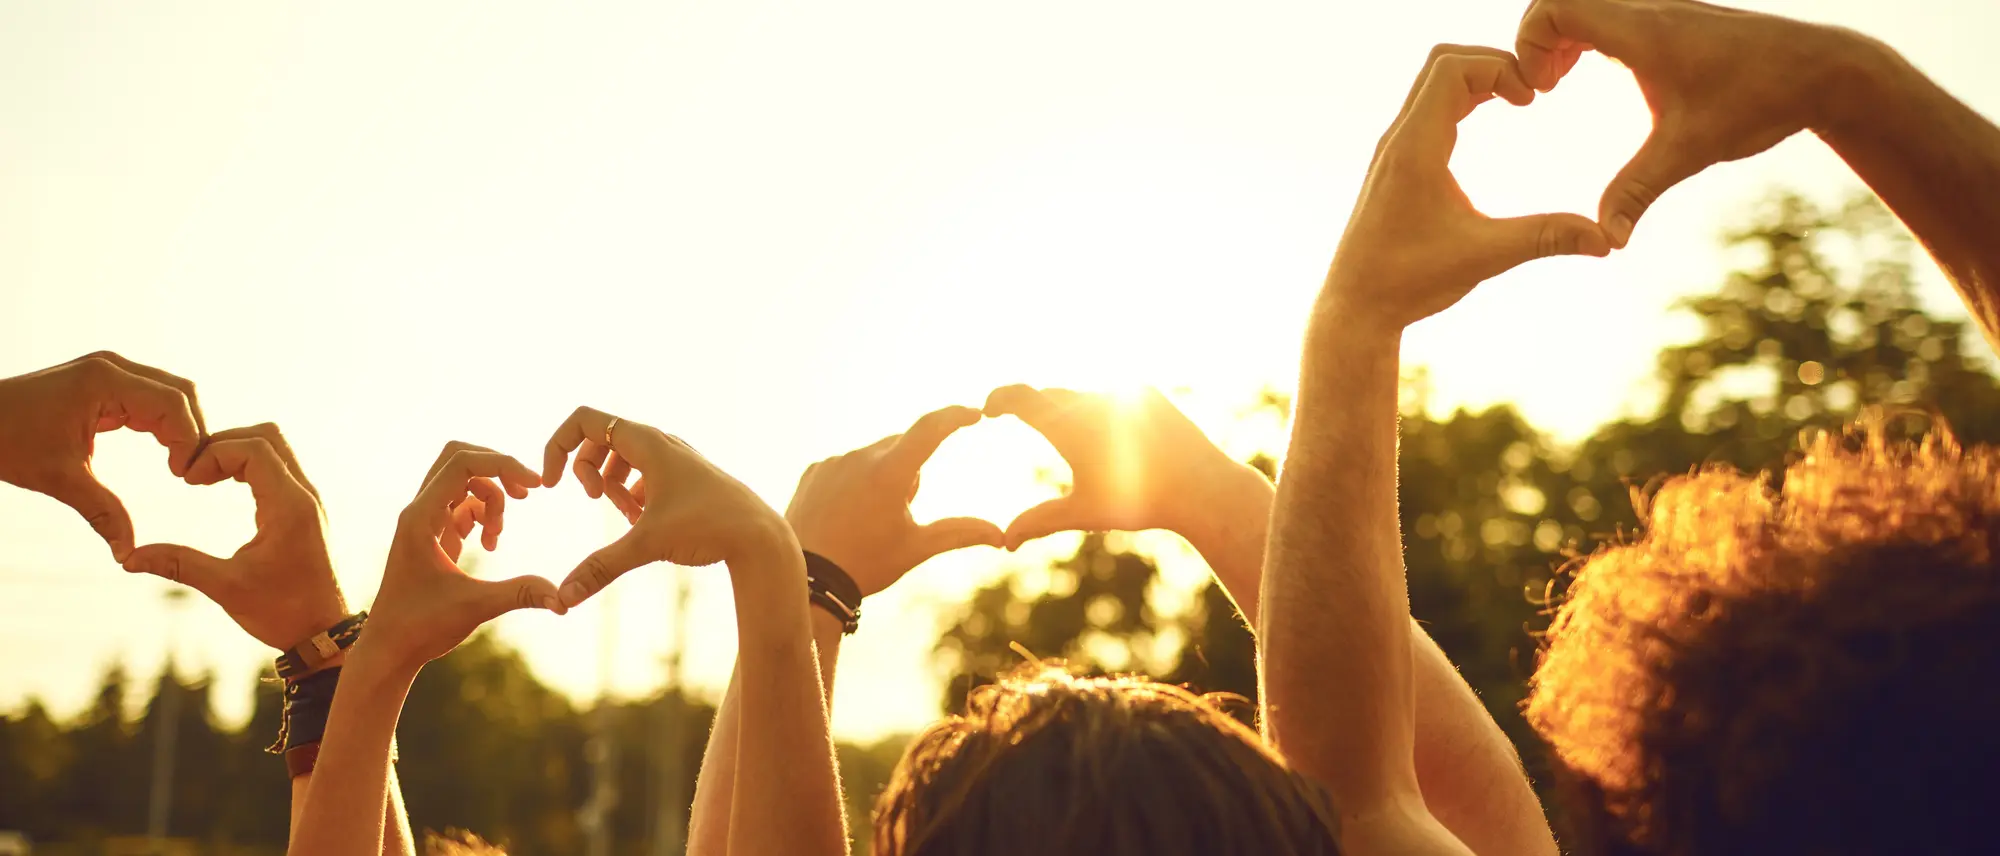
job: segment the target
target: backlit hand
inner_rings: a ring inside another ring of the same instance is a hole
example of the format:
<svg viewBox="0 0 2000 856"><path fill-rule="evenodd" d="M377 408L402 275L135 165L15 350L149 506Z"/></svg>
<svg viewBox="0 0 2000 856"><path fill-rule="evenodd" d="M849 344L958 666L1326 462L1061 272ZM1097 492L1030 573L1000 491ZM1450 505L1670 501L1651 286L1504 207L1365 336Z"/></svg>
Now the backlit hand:
<svg viewBox="0 0 2000 856"><path fill-rule="evenodd" d="M981 419L978 409L954 406L935 411L920 418L906 433L887 437L871 445L812 465L802 476L785 514L802 548L821 555L848 572L866 597L889 587L916 566L941 553L977 545L1002 546L1002 532L992 523L978 518L946 518L919 526L908 509L918 489L920 469L949 435Z"/></svg>
<svg viewBox="0 0 2000 856"><path fill-rule="evenodd" d="M1071 466L1073 483L1069 494L1028 509L1009 524L1004 537L1008 548L1061 531L1082 531L1169 529L1188 537L1213 517L1213 504L1247 478L1262 482L1262 474L1229 458L1160 393L1150 388L1131 400L1106 395L1015 385L993 390L984 408L987 416L1013 415L1044 436Z"/></svg>
<svg viewBox="0 0 2000 856"><path fill-rule="evenodd" d="M1572 68L1582 51L1594 49L1630 67L1652 111L1654 128L1646 143L1607 188L1601 200L1599 218L1613 247L1624 247L1638 218L1669 188L1713 164L1749 157L1816 123L1826 98L1841 96L1840 86L1830 78L1862 38L1848 31L1684 0L1537 0L1526 10L1516 44L1525 82L1547 92Z"/></svg>
<svg viewBox="0 0 2000 856"><path fill-rule="evenodd" d="M1434 49L1394 125L1383 138L1337 252L1322 306L1351 322L1397 330L1452 305L1479 283L1532 259L1561 254L1605 255L1610 250L1597 224L1570 213L1500 219L1489 218L1473 208L1447 166L1456 142L1456 124L1496 94L1519 106L1533 101L1534 93L1520 75L1514 56L1494 49L1444 45Z"/></svg>
<svg viewBox="0 0 2000 856"><path fill-rule="evenodd" d="M152 434L169 450L168 469L176 476L184 475L205 434L192 382L107 352L101 352L37 372L0 380L0 480L53 497L76 510L109 545L115 558L123 562L134 548L132 522L120 499L94 477L91 466L95 434L126 427Z"/></svg>
<svg viewBox="0 0 2000 856"><path fill-rule="evenodd" d="M269 646L286 651L344 618L347 608L333 572L326 544L324 515L318 497L276 425L266 424L217 432L187 470L185 480L191 484L211 485L229 478L249 485L256 505L256 534L227 560L179 545L153 544L137 547L123 564L128 571L148 573L193 587L223 608L248 634Z"/></svg>
<svg viewBox="0 0 2000 856"><path fill-rule="evenodd" d="M747 487L711 463L685 443L650 426L617 418L582 406L559 427L546 446L541 484L557 485L570 452L577 452L576 472L589 496L609 496L633 524L625 535L585 559L563 582L560 599L565 606L576 606L631 569L661 561L690 567L736 560L751 552L786 553L796 564L798 546L784 520ZM641 476L628 490L624 482L635 469ZM799 577L800 599L804 597L804 578Z"/></svg>
<svg viewBox="0 0 2000 856"><path fill-rule="evenodd" d="M456 444L446 448L417 497L401 514L380 589L370 609L370 616L360 644L391 657L400 667L413 670L455 648L486 622L513 610L536 607L563 614L554 583L532 574L503 581L477 580L463 572L444 543L448 533L462 533L461 524L469 516L488 528L489 543L504 510L504 494L523 500L540 481L532 469L512 457L475 446Z"/></svg>

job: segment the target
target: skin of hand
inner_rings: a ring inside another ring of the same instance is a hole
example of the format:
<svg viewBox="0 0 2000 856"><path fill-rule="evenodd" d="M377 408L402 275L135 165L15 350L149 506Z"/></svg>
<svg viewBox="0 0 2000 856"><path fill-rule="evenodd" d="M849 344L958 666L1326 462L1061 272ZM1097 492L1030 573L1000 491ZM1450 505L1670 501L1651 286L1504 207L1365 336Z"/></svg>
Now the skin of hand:
<svg viewBox="0 0 2000 856"><path fill-rule="evenodd" d="M478 446L455 442L444 449L415 499L401 514L382 581L362 637L393 664L413 675L418 668L458 646L484 623L515 609L539 608L563 614L554 584L543 577L528 575L502 581L479 580L466 574L456 563L458 547L472 520L486 527L486 543L495 545L507 497L524 500L541 479L531 468L512 457Z"/></svg>
<svg viewBox="0 0 2000 856"><path fill-rule="evenodd" d="M266 424L217 432L187 469L183 479L193 485L209 485L232 479L249 485L256 504L256 535L226 560L179 545L153 544L137 547L123 563L126 570L159 576L194 588L222 607L248 634L269 646L285 651L336 624L348 611L332 568L326 544L325 519L318 495L276 425Z"/></svg>
<svg viewBox="0 0 2000 856"><path fill-rule="evenodd" d="M1849 89L1838 84L1846 74L1844 45L1858 37L1846 30L1686 0L1537 0L1526 10L1516 41L1523 78L1538 91L1552 90L1585 50L1595 50L1624 64L1633 72L1652 113L1654 129L1639 151L1609 184L1600 202L1599 218L1614 248L1625 246L1638 219L1666 190L1713 164L1745 158L1760 153L1801 130L1819 127L1829 116L1828 99L1844 97Z"/></svg>
<svg viewBox="0 0 2000 856"><path fill-rule="evenodd" d="M1609 244L1593 222L1564 213L1495 221L1473 211L1447 170L1458 122L1495 94L1522 105L1534 98L1512 55L1494 49L1447 46L1435 48L1395 123L1382 141L1308 326L1291 450L1279 486L1260 600L1261 692L1267 734L1297 768L1326 784L1341 820L1340 841L1346 853L1470 853L1426 807L1417 781L1415 664L1396 503L1396 395L1400 337L1405 326L1451 306L1482 281L1532 259L1558 254L1605 255Z"/></svg>
<svg viewBox="0 0 2000 856"><path fill-rule="evenodd" d="M613 416L584 406L570 416L546 445L541 485L555 487L571 452L577 452L575 471L588 496L610 498L633 524L625 535L585 559L563 582L560 596L565 606L577 605L629 570L660 561L691 567L707 566L763 547L777 533L787 542L795 540L785 522L751 490L677 438L642 423L618 420L609 445L604 432L614 427ZM623 482L635 469L640 477L628 490Z"/></svg>
<svg viewBox="0 0 2000 856"><path fill-rule="evenodd" d="M803 474L784 515L802 547L830 560L853 577L864 597L886 589L922 562L947 551L982 545L998 547L1003 543L1001 530L993 523L977 518L947 518L919 525L908 509L918 490L920 469L952 433L980 421L981 413L974 408L954 406L928 413L916 421L906 433L886 437L874 444L812 464Z"/></svg>
<svg viewBox="0 0 2000 856"><path fill-rule="evenodd" d="M1269 493L1268 482L1252 468L1229 458L1191 421L1155 389L1145 389L1134 400L1062 389L1039 389L1024 385L1011 385L992 390L984 407L987 417L1013 415L1045 437L1071 467L1073 484L1067 495L1030 508L1010 523L1004 536L1010 551L1031 540L1062 531L1085 531L1167 529L1183 535L1202 550L1208 534L1227 516L1213 513L1214 505Z"/></svg>
<svg viewBox="0 0 2000 856"><path fill-rule="evenodd" d="M678 439L645 424L626 421L587 407L578 409L558 428L545 448L543 485L555 486L572 451L577 453L576 471L588 494L608 497L625 512L633 527L616 541L585 559L564 581L561 598L568 605L580 603L629 570L660 560L689 567L726 562L735 599L739 642L736 670L707 751L690 821L690 852L793 853L829 854L846 852L847 836L823 688L831 679L831 661L823 675L814 646L815 626L808 606L803 553L788 524L752 491ZM641 476L628 491L624 482L635 469Z"/></svg>
<svg viewBox="0 0 2000 856"><path fill-rule="evenodd" d="M0 381L0 467L0 480L52 497L76 510L109 545L115 559L123 563L134 547L132 522L120 499L96 479L91 467L95 434L124 427L152 434L168 449L168 468L176 477L184 475L206 436L194 386L190 381L108 352L98 352L54 367Z"/></svg>

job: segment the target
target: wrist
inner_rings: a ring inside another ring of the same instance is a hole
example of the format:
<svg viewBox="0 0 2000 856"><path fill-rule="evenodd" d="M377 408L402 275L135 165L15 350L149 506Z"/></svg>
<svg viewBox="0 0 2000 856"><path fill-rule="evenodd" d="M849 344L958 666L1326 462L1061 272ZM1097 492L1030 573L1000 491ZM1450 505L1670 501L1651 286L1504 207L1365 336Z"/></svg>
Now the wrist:
<svg viewBox="0 0 2000 856"><path fill-rule="evenodd" d="M1802 85L1802 97L1809 109L1807 127L1822 138L1882 126L1886 112L1900 105L1898 79L1911 68L1893 48L1878 40L1852 30L1824 25L1802 25L1803 72L1797 76Z"/></svg>
<svg viewBox="0 0 2000 856"><path fill-rule="evenodd" d="M384 637L365 635L345 653L342 674L342 685L362 683L375 688L400 685L407 689L421 669L425 661L405 655Z"/></svg>

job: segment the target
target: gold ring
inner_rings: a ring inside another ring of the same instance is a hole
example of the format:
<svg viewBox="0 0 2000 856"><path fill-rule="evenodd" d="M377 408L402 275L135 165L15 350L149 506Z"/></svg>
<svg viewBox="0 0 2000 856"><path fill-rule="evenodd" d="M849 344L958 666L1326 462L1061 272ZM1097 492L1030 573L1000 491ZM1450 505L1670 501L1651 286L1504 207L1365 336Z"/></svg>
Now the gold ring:
<svg viewBox="0 0 2000 856"><path fill-rule="evenodd" d="M603 437L602 443L608 449L612 448L612 439L616 427L621 421L619 417L613 416L608 424Z"/></svg>

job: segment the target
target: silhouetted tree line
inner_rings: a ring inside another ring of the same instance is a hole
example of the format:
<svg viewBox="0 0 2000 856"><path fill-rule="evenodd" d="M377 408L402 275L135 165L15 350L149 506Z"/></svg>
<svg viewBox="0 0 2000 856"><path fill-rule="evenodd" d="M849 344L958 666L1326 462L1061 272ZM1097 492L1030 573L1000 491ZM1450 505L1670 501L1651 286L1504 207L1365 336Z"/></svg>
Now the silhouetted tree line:
<svg viewBox="0 0 2000 856"><path fill-rule="evenodd" d="M1402 519L1413 608L1517 745L1537 783L1546 782L1547 758L1518 713L1549 601L1562 595L1562 564L1634 526L1633 498L1659 479L1712 463L1765 469L1797 449L1800 432L1835 426L1874 404L1937 412L1969 443L2000 440L2000 388L1986 368L1966 359L1968 326L1926 314L1914 302L1909 238L1872 197L1829 211L1787 194L1770 200L1751 226L1727 239L1755 260L1712 293L1682 303L1703 325L1698 339L1660 352L1656 380L1662 404L1654 415L1611 421L1578 445L1559 445L1508 407L1427 417L1420 382L1409 385L1401 434ZM218 729L209 712L207 683L163 678L137 722L122 716L127 678L113 670L93 705L72 721L58 722L37 704L0 720L0 829L26 830L38 841L73 842L81 853L105 836L143 834L151 756L163 694L182 695L172 833L203 842L205 851L281 852L290 797L276 760L260 751L277 727L276 688L260 687L252 720L239 732ZM597 791L590 762L596 711L580 710L533 678L517 655L483 635L424 671L404 711L399 769L413 824L419 829L467 828L527 856L583 850L582 809ZM1254 640L1225 596L1208 584L1177 614L1162 614L1157 565L1115 536L1087 535L1075 555L979 589L942 631L937 659L947 681L943 709L954 710L971 688L1019 660L1009 643L1099 670L1139 672L1255 699ZM686 804L713 709L669 693L604 713L618 748L611 822L618 854L639 854L671 830L659 827L662 800ZM902 739L839 747L856 837L866 843L866 810L901 752ZM1550 308L1547 323L1618 323L1585 310ZM1265 406L1288 409L1285 398L1266 393ZM1608 396L1615 391L1577 387L1578 396ZM1555 365L1541 382L1567 383ZM1274 475L1268 453L1252 462Z"/></svg>

